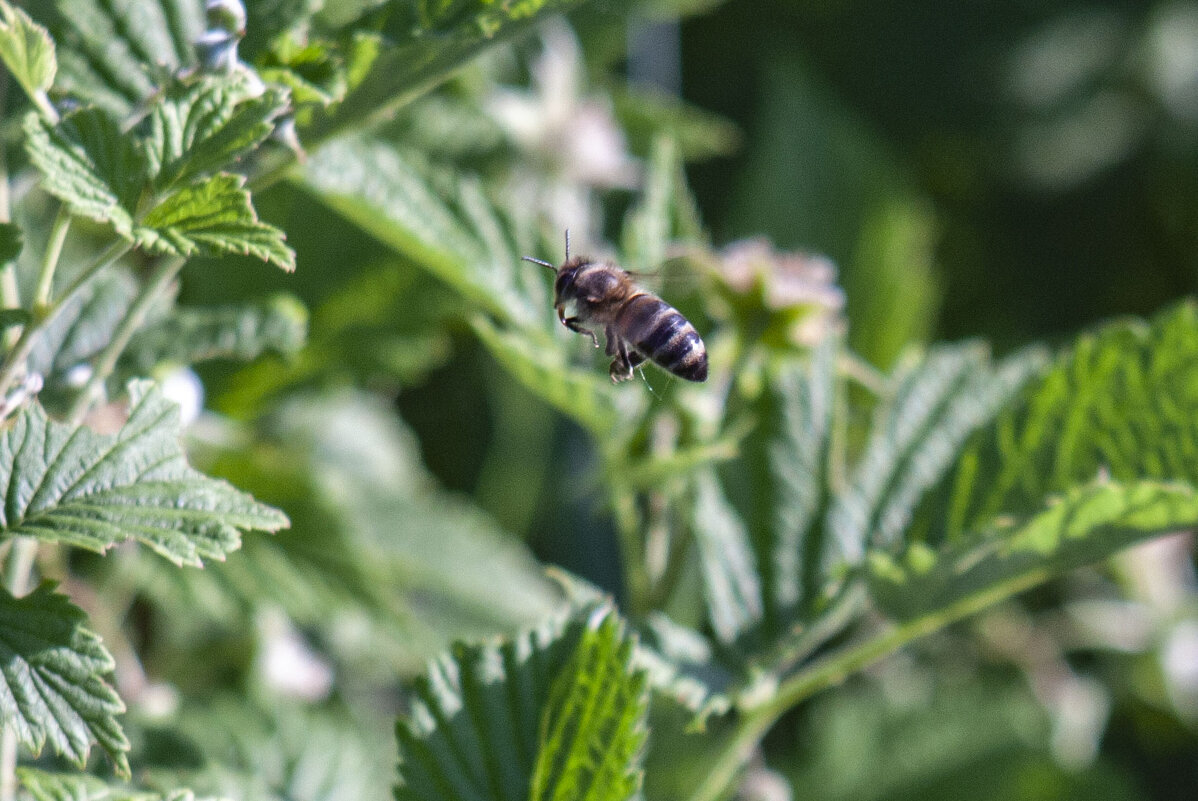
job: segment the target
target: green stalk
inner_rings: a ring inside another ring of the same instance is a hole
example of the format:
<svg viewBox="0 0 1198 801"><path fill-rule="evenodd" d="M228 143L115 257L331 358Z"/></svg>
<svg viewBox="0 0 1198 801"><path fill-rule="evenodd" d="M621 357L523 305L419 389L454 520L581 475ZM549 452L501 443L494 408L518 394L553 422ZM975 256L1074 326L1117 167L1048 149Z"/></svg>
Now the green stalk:
<svg viewBox="0 0 1198 801"><path fill-rule="evenodd" d="M95 358L92 372L87 382L75 398L66 418L76 426L80 423L115 367L117 361L133 335L143 324L146 316L163 291L178 274L186 261L180 257L173 257L162 261L142 288L102 351Z"/></svg>
<svg viewBox="0 0 1198 801"><path fill-rule="evenodd" d="M871 638L820 659L782 681L775 693L756 706L743 708L738 730L719 754L704 782L687 801L716 801L726 795L760 745L761 740L782 715L802 701L825 689L839 684L865 667L897 651L906 645L980 611L998 602L1039 584L1051 577L1052 571L1046 567L995 585L941 609L884 629Z"/></svg>
<svg viewBox="0 0 1198 801"><path fill-rule="evenodd" d="M64 205L60 205L58 212L52 226L40 271L34 301L33 309L35 314L50 305L54 278L72 218Z"/></svg>
<svg viewBox="0 0 1198 801"><path fill-rule="evenodd" d="M121 239L111 245L90 265L76 279L61 296L47 307L37 320L24 328L19 338L0 365L0 398L7 394L18 374L24 367L25 361L32 349L37 334L53 320L63 307L85 283L102 269L121 257L131 248L130 244Z"/></svg>

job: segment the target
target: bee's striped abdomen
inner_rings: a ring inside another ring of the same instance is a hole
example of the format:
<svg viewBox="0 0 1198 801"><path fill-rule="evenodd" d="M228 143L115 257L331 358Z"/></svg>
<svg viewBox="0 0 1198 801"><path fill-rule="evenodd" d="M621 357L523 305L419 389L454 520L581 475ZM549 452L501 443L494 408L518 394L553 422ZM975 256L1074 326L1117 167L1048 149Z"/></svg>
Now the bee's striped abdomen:
<svg viewBox="0 0 1198 801"><path fill-rule="evenodd" d="M633 296L621 309L618 321L620 332L639 352L670 372L690 381L704 381L707 376L707 356L704 344L694 327L682 314L659 298L646 293Z"/></svg>

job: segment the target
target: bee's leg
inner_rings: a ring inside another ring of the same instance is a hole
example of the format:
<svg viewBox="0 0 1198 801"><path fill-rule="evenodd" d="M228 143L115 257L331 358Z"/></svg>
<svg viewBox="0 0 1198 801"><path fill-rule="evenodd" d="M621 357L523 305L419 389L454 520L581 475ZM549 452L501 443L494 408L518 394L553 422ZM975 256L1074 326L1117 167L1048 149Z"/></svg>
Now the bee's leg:
<svg viewBox="0 0 1198 801"><path fill-rule="evenodd" d="M606 355L611 356L616 355L618 346L619 338L615 333L611 325L605 326L605 334L606 344L605 351Z"/></svg>
<svg viewBox="0 0 1198 801"><path fill-rule="evenodd" d="M558 306L557 310L559 321L568 329L577 333L588 335L592 340L594 347L600 347L594 332L581 326L579 318L575 317L566 317L564 313L564 307Z"/></svg>
<svg viewBox="0 0 1198 801"><path fill-rule="evenodd" d="M617 384L632 378L634 366L643 360L634 350L630 350L623 339L615 338L616 358L612 361L609 371L612 382ZM632 361L639 358L639 361Z"/></svg>

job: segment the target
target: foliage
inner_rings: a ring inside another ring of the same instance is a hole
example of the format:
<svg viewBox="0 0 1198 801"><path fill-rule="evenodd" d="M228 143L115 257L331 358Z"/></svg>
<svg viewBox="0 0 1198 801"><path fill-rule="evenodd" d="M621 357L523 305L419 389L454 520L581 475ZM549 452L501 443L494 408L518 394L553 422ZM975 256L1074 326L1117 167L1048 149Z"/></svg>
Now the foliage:
<svg viewBox="0 0 1198 801"><path fill-rule="evenodd" d="M3 539L0 801L15 783L22 798L237 799L706 799L813 795L891 798L923 785L947 794L979 763L1014 787L1017 771L1041 769L1041 786L1079 794L1113 770L1100 738L1114 703L1153 710L1191 750L1198 695L1176 663L1193 643L1195 586L1189 542L1161 536L1197 529L1198 308L1192 300L1045 343L928 342L941 296L934 239L943 225L961 241L943 202L813 77L821 67L784 48L767 65L760 126L749 131L672 94L616 81L617 69L641 70L645 21L695 13L685 36L740 10L678 0L631 4L628 20L570 0L361 0L353 3L42 0L19 8L0 0L0 57L12 82L0 209L0 529ZM624 266L694 323L709 351L710 378L694 384L650 365L616 386L590 340L560 328L552 274L520 257L557 263L567 254ZM708 231L760 228L826 246L845 270L818 254L781 251L765 238L714 246ZM1157 591L1126 549L1150 541L1173 554L1168 592ZM721 209L702 187L743 143L745 168ZM1093 653L1072 661L1078 642L1135 652L1154 678ZM1136 630L1076 622L1111 606L1138 611ZM118 786L88 757L94 744L135 787ZM789 9L777 18L830 16L840 12ZM966 737L974 709L987 731Z"/></svg>

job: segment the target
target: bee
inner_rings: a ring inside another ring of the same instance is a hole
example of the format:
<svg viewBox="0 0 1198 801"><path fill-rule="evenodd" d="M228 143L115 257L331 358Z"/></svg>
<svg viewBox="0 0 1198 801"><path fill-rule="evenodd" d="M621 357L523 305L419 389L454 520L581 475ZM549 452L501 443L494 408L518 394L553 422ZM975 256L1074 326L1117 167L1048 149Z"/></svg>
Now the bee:
<svg viewBox="0 0 1198 801"><path fill-rule="evenodd" d="M599 346L595 332L584 325L603 326L606 342L606 355L614 357L609 371L613 383L630 380L635 369L647 359L673 374L690 381L705 381L708 374L708 361L705 345L693 325L678 311L660 298L638 286L628 272L612 263L597 263L584 256L569 256L569 235L566 231L566 260L559 266L527 256L523 260L542 265L556 273L554 284L554 304L559 320L567 329L590 337L595 347ZM566 306L573 303L574 316L566 316Z"/></svg>

